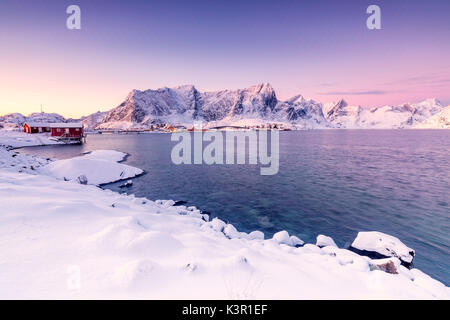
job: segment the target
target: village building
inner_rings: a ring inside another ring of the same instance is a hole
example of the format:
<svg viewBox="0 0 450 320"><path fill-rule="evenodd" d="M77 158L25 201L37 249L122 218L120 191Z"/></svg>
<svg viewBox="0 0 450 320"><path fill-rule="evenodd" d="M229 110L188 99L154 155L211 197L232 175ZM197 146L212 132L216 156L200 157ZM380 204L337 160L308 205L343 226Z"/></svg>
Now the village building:
<svg viewBox="0 0 450 320"><path fill-rule="evenodd" d="M24 132L27 133L33 134L36 133L51 132L50 125L52 124L48 123L28 122L23 125Z"/></svg>
<svg viewBox="0 0 450 320"><path fill-rule="evenodd" d="M28 122L23 125L24 132L31 134L40 133L51 133L51 137L56 137L59 139L79 139L83 138L84 134L83 125L82 123L38 123Z"/></svg>
<svg viewBox="0 0 450 320"><path fill-rule="evenodd" d="M55 137L72 138L80 138L80 140L83 136L83 124L81 123L53 123L50 125L51 131L51 136Z"/></svg>

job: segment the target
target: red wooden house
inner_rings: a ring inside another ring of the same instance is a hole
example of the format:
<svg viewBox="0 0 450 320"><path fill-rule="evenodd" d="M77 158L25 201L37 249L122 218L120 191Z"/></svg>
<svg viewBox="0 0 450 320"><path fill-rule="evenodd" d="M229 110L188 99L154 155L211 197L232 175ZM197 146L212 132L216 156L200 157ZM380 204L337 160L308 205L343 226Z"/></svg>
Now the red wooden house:
<svg viewBox="0 0 450 320"><path fill-rule="evenodd" d="M84 136L83 127L83 123L34 123L28 122L23 125L24 132L32 134L37 133L51 133L51 136L61 138L72 139L70 140L76 139L80 139Z"/></svg>
<svg viewBox="0 0 450 320"><path fill-rule="evenodd" d="M51 132L50 125L52 124L48 123L40 123L28 122L23 125L24 131L24 132L32 134L35 133Z"/></svg>
<svg viewBox="0 0 450 320"><path fill-rule="evenodd" d="M51 125L50 123L51 132L51 136L65 138L77 138L81 139L83 136L83 124L81 123L52 123Z"/></svg>

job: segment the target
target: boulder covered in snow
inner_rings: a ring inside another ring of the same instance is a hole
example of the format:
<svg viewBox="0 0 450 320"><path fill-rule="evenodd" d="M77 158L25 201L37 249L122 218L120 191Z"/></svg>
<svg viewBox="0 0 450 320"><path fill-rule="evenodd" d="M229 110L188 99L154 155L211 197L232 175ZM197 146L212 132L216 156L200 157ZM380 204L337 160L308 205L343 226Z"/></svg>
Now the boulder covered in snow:
<svg viewBox="0 0 450 320"><path fill-rule="evenodd" d="M373 231L371 232L359 232L357 236L351 245L350 249L358 254L368 256L372 258L380 258L395 257L399 259L404 266L410 267L416 252L404 244L397 238L380 232Z"/></svg>
<svg viewBox="0 0 450 320"><path fill-rule="evenodd" d="M260 231L253 231L249 233L247 237L250 240L264 240L264 233Z"/></svg>
<svg viewBox="0 0 450 320"><path fill-rule="evenodd" d="M321 248L324 247L328 246L332 246L337 247L336 243L334 241L331 237L323 235L318 235L316 239L316 245Z"/></svg>
<svg viewBox="0 0 450 320"><path fill-rule="evenodd" d="M278 232L273 235L273 240L274 240L279 244L285 244L289 245L291 244L289 235L287 231L283 230L283 231Z"/></svg>
<svg viewBox="0 0 450 320"><path fill-rule="evenodd" d="M121 188L131 187L133 185L133 181L131 180L127 180L127 181L119 186Z"/></svg>
<svg viewBox="0 0 450 320"><path fill-rule="evenodd" d="M226 236L230 239L237 239L241 238L241 234L233 225L229 224L227 224L223 229L223 231L222 231L225 235Z"/></svg>
<svg viewBox="0 0 450 320"><path fill-rule="evenodd" d="M283 244L294 247L298 247L303 245L304 241L299 238L295 236L289 236L289 233L285 230L278 232L273 235L273 240L279 244Z"/></svg>

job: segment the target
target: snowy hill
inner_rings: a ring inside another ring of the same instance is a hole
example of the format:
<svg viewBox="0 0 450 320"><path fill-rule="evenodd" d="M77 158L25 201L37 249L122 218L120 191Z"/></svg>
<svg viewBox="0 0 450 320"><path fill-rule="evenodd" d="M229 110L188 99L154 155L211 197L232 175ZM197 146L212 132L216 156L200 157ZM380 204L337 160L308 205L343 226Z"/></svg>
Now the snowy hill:
<svg viewBox="0 0 450 320"><path fill-rule="evenodd" d="M32 113L26 117L26 121L29 122L40 122L51 123L62 122L66 122L66 119L62 116L56 113Z"/></svg>
<svg viewBox="0 0 450 320"><path fill-rule="evenodd" d="M447 106L445 109L422 122L415 126L415 128L419 128L423 129L427 128L434 129L450 129L450 106Z"/></svg>
<svg viewBox="0 0 450 320"><path fill-rule="evenodd" d="M33 113L27 116L25 116L19 113L13 113L2 116L0 116L0 124L9 124L5 126L10 127L14 125L22 125L27 122L58 123L82 122L86 130L93 130L98 124L102 122L107 112L102 112L98 111L98 112L85 116L81 117L80 119L66 118L59 114L55 113Z"/></svg>
<svg viewBox="0 0 450 320"><path fill-rule="evenodd" d="M18 113L10 113L12 114L7 114L3 116L0 116L0 123L17 124L25 123L26 119L22 114Z"/></svg>
<svg viewBox="0 0 450 320"><path fill-rule="evenodd" d="M85 116L78 120L79 121L81 120L86 130L94 130L103 120L108 112L102 112L98 111L98 112Z"/></svg>
<svg viewBox="0 0 450 320"><path fill-rule="evenodd" d="M66 122L66 119L62 116L56 113L33 113L27 116L25 116L19 113L12 113L0 117L0 123L4 123L21 125L27 122L42 122L47 123Z"/></svg>

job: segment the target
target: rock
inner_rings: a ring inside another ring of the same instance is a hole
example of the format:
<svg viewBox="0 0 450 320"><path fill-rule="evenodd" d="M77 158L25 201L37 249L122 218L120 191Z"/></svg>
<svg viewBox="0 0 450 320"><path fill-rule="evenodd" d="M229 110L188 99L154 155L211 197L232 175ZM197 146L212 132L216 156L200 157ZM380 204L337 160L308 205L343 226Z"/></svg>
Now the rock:
<svg viewBox="0 0 450 320"><path fill-rule="evenodd" d="M354 252L364 256L377 259L393 257L398 258L404 266L409 268L412 266L412 262L416 252L402 243L398 238L379 232L371 231L373 232L359 232L349 249Z"/></svg>
<svg viewBox="0 0 450 320"><path fill-rule="evenodd" d="M273 239L274 240L279 244L283 244L294 247L299 247L303 245L304 241L299 238L295 236L289 236L288 232L284 230L274 234Z"/></svg>
<svg viewBox="0 0 450 320"><path fill-rule="evenodd" d="M304 243L304 241L299 238L295 236L290 236L291 245L295 247L301 247Z"/></svg>
<svg viewBox="0 0 450 320"><path fill-rule="evenodd" d="M323 235L318 235L316 239L316 245L321 248L324 247L328 246L332 246L337 247L337 246L333 239L330 237Z"/></svg>
<svg viewBox="0 0 450 320"><path fill-rule="evenodd" d="M194 272L198 269L198 265L194 263L188 263L184 268L186 272L190 273Z"/></svg>
<svg viewBox="0 0 450 320"><path fill-rule="evenodd" d="M232 239L236 239L241 238L241 233L237 231L237 230L233 225L229 224L227 224L223 230L223 232L228 238Z"/></svg>
<svg viewBox="0 0 450 320"><path fill-rule="evenodd" d="M175 203L175 201L171 200L156 200L155 203L160 206L164 208L167 208L173 206Z"/></svg>
<svg viewBox="0 0 450 320"><path fill-rule="evenodd" d="M264 240L264 233L260 231L254 231L249 233L247 238L249 239L247 240Z"/></svg>
<svg viewBox="0 0 450 320"><path fill-rule="evenodd" d="M289 235L287 231L284 230L279 232L273 235L273 239L279 244L285 244L290 246L291 245L291 241Z"/></svg>
<svg viewBox="0 0 450 320"><path fill-rule="evenodd" d="M227 224L223 221L217 218L215 218L210 222L214 230L221 232L223 231L226 225Z"/></svg>
<svg viewBox="0 0 450 320"><path fill-rule="evenodd" d="M207 211L201 211L201 213L206 215L211 216L211 212ZM190 208L189 206L188 210Z"/></svg>
<svg viewBox="0 0 450 320"><path fill-rule="evenodd" d="M119 186L121 188L129 187L133 185L133 181L131 180L127 180L127 181Z"/></svg>
<svg viewBox="0 0 450 320"><path fill-rule="evenodd" d="M85 175L81 175L77 177L77 182L80 184L87 185L88 181L87 177Z"/></svg>
<svg viewBox="0 0 450 320"><path fill-rule="evenodd" d="M398 274L398 270L401 264L400 260L396 258L386 258L388 259L383 259L371 260L369 263L370 271L377 270L383 271L387 273L394 274Z"/></svg>

